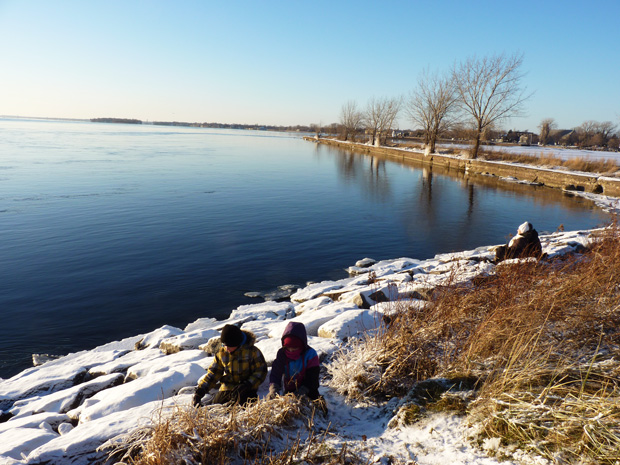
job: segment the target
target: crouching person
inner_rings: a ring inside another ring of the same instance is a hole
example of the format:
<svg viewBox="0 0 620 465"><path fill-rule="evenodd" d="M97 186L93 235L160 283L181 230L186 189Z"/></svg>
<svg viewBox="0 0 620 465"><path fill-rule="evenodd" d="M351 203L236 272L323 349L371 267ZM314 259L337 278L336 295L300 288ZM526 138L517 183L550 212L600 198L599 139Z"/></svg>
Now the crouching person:
<svg viewBox="0 0 620 465"><path fill-rule="evenodd" d="M284 393L293 393L297 395L304 395L313 400L319 399L319 384L320 362L316 351L308 345L306 329L302 322L289 322L284 331L281 339L283 347L278 350L275 360L272 365L269 381L270 385L268 399L273 398L280 393L282 389Z"/></svg>
<svg viewBox="0 0 620 465"><path fill-rule="evenodd" d="M221 347L215 357L214 361L208 369L207 374L200 379L193 400L195 407L199 405L202 398L220 382L220 389L209 403L216 404L244 404L253 399L257 399L257 389L267 376L267 365L261 351L254 345L255 337L250 331L243 331L236 326L226 324L223 329L221 335Z"/></svg>
<svg viewBox="0 0 620 465"><path fill-rule="evenodd" d="M532 257L539 259L543 256L542 251L542 246L537 232L532 225L527 221L520 225L515 236L511 239L507 245L500 246L496 250L496 263L506 259Z"/></svg>

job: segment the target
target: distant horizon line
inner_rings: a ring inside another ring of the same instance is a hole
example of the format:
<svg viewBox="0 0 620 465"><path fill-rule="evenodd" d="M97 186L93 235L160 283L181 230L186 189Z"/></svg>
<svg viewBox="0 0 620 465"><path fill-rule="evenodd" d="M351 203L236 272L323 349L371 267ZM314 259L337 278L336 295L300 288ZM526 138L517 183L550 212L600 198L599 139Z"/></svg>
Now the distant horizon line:
<svg viewBox="0 0 620 465"><path fill-rule="evenodd" d="M196 127L201 127L197 125L211 125L234 126L240 126L244 128L250 127L281 128L306 128L313 129L318 125L314 123L303 125L302 124L290 125L263 124L259 123L232 123L210 122L194 122L171 120L142 120L135 118L105 117L81 118L59 117L37 116L5 115L0 115L0 119L17 119L46 120L86 122L98 122L96 120L120 120L116 123L123 124L121 120L134 121L140 121L141 124L146 124L157 125L154 123L161 123L165 125L174 125ZM537 133L527 130L523 131L516 129L504 129L504 132L526 132ZM394 131L411 132L420 130L418 129L409 129L394 129ZM326 129L334 124L341 124L339 123L332 123L327 125L319 125L319 129ZM576 128L569 128L573 130Z"/></svg>
<svg viewBox="0 0 620 465"><path fill-rule="evenodd" d="M93 122L93 120L101 120L105 119L112 120L130 120L139 121L144 124L154 124L155 122L168 123L174 123L186 125L193 125L214 124L230 126L242 126L265 127L280 127L284 128L305 127L312 127L317 125L313 123L307 124L284 125L257 123L235 123L209 122L169 120L143 120L135 118L107 117L78 118L62 117L34 116L11 115L0 115L0 118L5 119L11 118L14 119L51 120L64 121L74 121ZM331 125L320 126L325 127L332 126Z"/></svg>

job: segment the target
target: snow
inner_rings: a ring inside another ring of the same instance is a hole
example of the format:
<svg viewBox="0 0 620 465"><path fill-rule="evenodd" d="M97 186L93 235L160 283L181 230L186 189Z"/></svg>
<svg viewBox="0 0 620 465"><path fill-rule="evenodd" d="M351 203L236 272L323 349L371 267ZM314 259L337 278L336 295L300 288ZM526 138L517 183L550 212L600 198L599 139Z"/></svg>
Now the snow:
<svg viewBox="0 0 620 465"><path fill-rule="evenodd" d="M329 321L318 328L318 337L329 338L335 338L345 340L351 337L357 337L367 332L379 329L382 325L382 314L376 310L364 310L352 309L333 318Z"/></svg>
<svg viewBox="0 0 620 465"><path fill-rule="evenodd" d="M281 334L288 321L301 321L307 326L310 344L323 360L338 352L356 337L380 327L384 317L394 311L403 299L413 299L407 303L424 307L423 293L448 281L462 281L493 272L495 265L489 261L494 255L492 245L469 251L440 255L425 261L408 258L377 261L367 259L350 269L352 276L341 280L312 283L296 291L289 302L267 302L242 306L232 311L228 319L220 321L203 317L181 329L165 325L151 332L66 356L26 370L10 379L0 380L0 414L9 421L0 422L0 464L52 463L59 464L87 464L105 457L105 452L97 449L111 439L148 424L161 409L189 405L194 387L213 359L202 348L208 340L216 338L224 324L238 324L254 333L267 362L271 364L281 344ZM434 414L408 426L395 421L398 405L393 402L382 405L349 405L327 385L320 387L329 407L330 431L347 443L364 450L379 463L387 463L390 456L423 464L499 464L494 456L499 444L491 439L478 446L471 444L472 430L461 416ZM551 256L572 252L587 244L593 231L570 231L541 236L543 251ZM590 198L611 211L617 208L618 199L599 196ZM380 291L387 302L369 301ZM267 393L267 383L258 390L261 397ZM354 302L369 304L362 308Z"/></svg>
<svg viewBox="0 0 620 465"><path fill-rule="evenodd" d="M620 153L616 152L611 152L591 150L587 150L575 148L554 146L539 146L535 145L529 146L511 146L494 145L481 147L494 151L516 154L522 154L536 156L544 155L545 156L554 156L563 160L567 160L575 158L582 158L596 160L611 160L620 161ZM443 149L452 148L468 149L472 147L464 144L438 144L439 150Z"/></svg>

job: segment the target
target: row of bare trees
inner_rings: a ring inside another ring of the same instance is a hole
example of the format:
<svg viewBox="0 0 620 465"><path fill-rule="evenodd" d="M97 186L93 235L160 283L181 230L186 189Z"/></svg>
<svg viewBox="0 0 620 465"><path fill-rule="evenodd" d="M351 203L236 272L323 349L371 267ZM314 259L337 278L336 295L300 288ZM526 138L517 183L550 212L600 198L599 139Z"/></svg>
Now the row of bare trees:
<svg viewBox="0 0 620 465"><path fill-rule="evenodd" d="M365 109L363 110L358 109L356 101L348 101L342 106L340 119L343 133L344 140L348 140L351 135L354 135L364 129L369 133L371 144L376 145L380 145L385 142L390 130L394 127L394 123L400 111L402 104L402 99L398 98L376 98L374 97L369 100Z"/></svg>
<svg viewBox="0 0 620 465"><path fill-rule="evenodd" d="M553 118L544 118L539 125L539 141L541 145L547 145L551 144L577 146L583 148L605 148L618 151L620 139L620 135L616 132L617 126L610 121L601 122L590 120L583 123L572 130L566 131L557 130L557 124Z"/></svg>
<svg viewBox="0 0 620 465"><path fill-rule="evenodd" d="M472 57L454 66L448 73L433 73L427 70L422 73L408 99L398 98L371 98L365 109L359 110L355 101L348 101L343 105L340 120L345 140L362 129L368 133L372 144L377 145L383 144L399 113L403 107L410 121L422 129L427 153L435 153L437 138L456 122L467 121L473 128L473 148L471 153L472 159L477 157L483 133L503 119L520 115L525 101L529 96L522 87L522 74L520 70L523 59L522 54L509 56L502 54L482 58Z"/></svg>

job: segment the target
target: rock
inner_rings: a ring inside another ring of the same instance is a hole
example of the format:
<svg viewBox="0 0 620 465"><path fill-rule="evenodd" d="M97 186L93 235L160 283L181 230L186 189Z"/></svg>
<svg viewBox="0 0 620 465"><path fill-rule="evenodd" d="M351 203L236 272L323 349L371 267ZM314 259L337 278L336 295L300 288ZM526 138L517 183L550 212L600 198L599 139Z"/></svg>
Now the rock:
<svg viewBox="0 0 620 465"><path fill-rule="evenodd" d="M269 337L279 339L289 321L297 321L302 323L305 325L308 336L317 336L319 327L339 314L352 310L359 310L358 307L350 303L346 303L334 302L336 303L329 304L315 311L309 312L305 312L301 315L290 320L279 323L273 325L273 329L269 333Z"/></svg>
<svg viewBox="0 0 620 465"><path fill-rule="evenodd" d="M341 302L347 302L351 303L355 305L361 309L368 309L377 302L370 297L372 291L368 290L366 291L355 291L351 292L341 295L338 301Z"/></svg>
<svg viewBox="0 0 620 465"><path fill-rule="evenodd" d="M183 332L181 329L166 325L148 334L138 341L135 345L135 350L140 350L144 349L148 347L157 347L160 345L161 341L170 337L177 336Z"/></svg>
<svg viewBox="0 0 620 465"><path fill-rule="evenodd" d="M117 350L95 351L84 351L68 355L57 360L50 361L39 367L30 368L11 378L0 383L0 410L8 411L16 401L43 394L49 394L66 389L81 383L89 378L89 369L96 365L109 362L127 353L127 350Z"/></svg>
<svg viewBox="0 0 620 465"><path fill-rule="evenodd" d="M79 425L108 416L114 413L127 410L151 402L171 397L177 393L182 387L195 385L200 377L205 374L205 369L196 363L185 363L174 367L166 367L160 372L150 372L148 377L142 377L130 382L103 391L86 400L80 408L68 412L69 417L79 419ZM81 428L76 428L76 432Z"/></svg>
<svg viewBox="0 0 620 465"><path fill-rule="evenodd" d="M89 375L93 377L93 378L113 373L124 373L131 367L139 363L142 363L166 356L158 347L152 347L142 350L134 350L126 354L107 363L100 364L89 369Z"/></svg>
<svg viewBox="0 0 620 465"><path fill-rule="evenodd" d="M38 447L49 442L59 435L45 428L15 428L0 434L0 458L7 457L16 460L22 459L26 455Z"/></svg>
<svg viewBox="0 0 620 465"><path fill-rule="evenodd" d="M199 348L204 351L207 355L214 356L219 350L221 346L221 339L219 335L217 336L212 338L206 343L200 346Z"/></svg>
<svg viewBox="0 0 620 465"><path fill-rule="evenodd" d="M377 263L377 261L373 259L369 258L366 258L359 260L355 263L355 267L362 268L367 268Z"/></svg>
<svg viewBox="0 0 620 465"><path fill-rule="evenodd" d="M346 283L342 282L328 281L324 281L322 282L309 285L304 288L297 290L291 297L291 301L296 302L302 302L310 300L316 298L320 296L326 292L344 287Z"/></svg>
<svg viewBox="0 0 620 465"><path fill-rule="evenodd" d="M163 400L160 398L151 402L147 402L131 409L120 411L87 423L82 424L65 434L57 436L50 441L38 447L28 454L23 463L52 464L64 464L83 465L106 462L107 452L99 449L106 441L119 435L127 433L138 426L139 421L141 426L151 424L155 412L164 408L168 408L178 400L173 398Z"/></svg>
<svg viewBox="0 0 620 465"><path fill-rule="evenodd" d="M207 343L212 337L219 336L219 332L214 329L203 329L183 333L177 336L163 340L159 345L159 349L166 354L170 354L177 353L183 350L198 349L200 345Z"/></svg>
<svg viewBox="0 0 620 465"><path fill-rule="evenodd" d="M245 322L255 320L275 320L284 319L290 317L294 314L293 304L289 302L277 302L269 301L264 303L245 305L243 305L232 311L229 319L232 320L239 319Z"/></svg>
<svg viewBox="0 0 620 465"><path fill-rule="evenodd" d="M382 327L382 314L374 310L363 310L350 310L335 317L318 328L318 336L326 338L337 338L343 340L353 337L357 337L369 331L374 331Z"/></svg>
<svg viewBox="0 0 620 465"><path fill-rule="evenodd" d="M125 381L133 380L169 370L180 369L186 365L191 364L197 364L201 365L208 360L207 354L198 348L193 350L186 350L173 354L162 357L159 359L136 364L129 369L125 377Z"/></svg>
<svg viewBox="0 0 620 465"><path fill-rule="evenodd" d="M248 292L244 293L244 296L251 298L258 298L262 297L262 293L257 291L250 291L252 292Z"/></svg>
<svg viewBox="0 0 620 465"><path fill-rule="evenodd" d="M280 286L275 290L265 293L262 297L267 301L273 301L280 302L284 301L289 300L291 296L296 292L299 286L288 284L290 285L284 285Z"/></svg>
<svg viewBox="0 0 620 465"><path fill-rule="evenodd" d="M250 332L254 334L257 339L267 338L272 324L273 320L254 320L244 323L241 327L242 330Z"/></svg>
<svg viewBox="0 0 620 465"><path fill-rule="evenodd" d="M75 428L73 426L71 423L61 423L58 427L58 432L60 435L64 435L68 433Z"/></svg>
<svg viewBox="0 0 620 465"><path fill-rule="evenodd" d="M65 413L79 406L82 401L103 390L122 383L125 375L118 373L110 375L106 375L64 390L53 393L15 402L10 412L14 415L13 421L21 417L46 412Z"/></svg>
<svg viewBox="0 0 620 465"><path fill-rule="evenodd" d="M300 315L307 311L312 311L324 306L328 304L333 302L333 299L326 296L321 296L314 299L309 300L295 305L294 309L296 317Z"/></svg>
<svg viewBox="0 0 620 465"><path fill-rule="evenodd" d="M185 327L183 331L186 332L203 329L216 329L222 323L214 318L199 318L199 319L189 324Z"/></svg>
<svg viewBox="0 0 620 465"><path fill-rule="evenodd" d="M40 366L49 361L54 360L61 358L62 357L58 355L42 354L32 354L32 358L33 364L34 367Z"/></svg>

